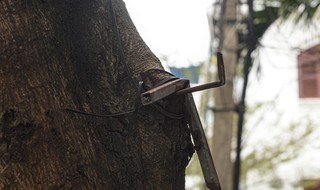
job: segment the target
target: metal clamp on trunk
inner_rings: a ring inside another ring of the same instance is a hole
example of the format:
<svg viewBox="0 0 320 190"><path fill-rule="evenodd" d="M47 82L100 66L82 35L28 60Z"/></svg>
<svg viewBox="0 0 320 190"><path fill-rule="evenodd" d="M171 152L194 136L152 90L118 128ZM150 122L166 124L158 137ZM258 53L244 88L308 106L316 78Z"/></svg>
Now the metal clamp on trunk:
<svg viewBox="0 0 320 190"><path fill-rule="evenodd" d="M194 87L190 87L189 80L185 79L175 79L158 86L147 91L141 94L141 100L143 105L148 105L156 102L170 95L175 95L177 96L185 94L184 108L184 112L183 114L191 133L196 151L198 155L200 164L207 187L211 190L221 190L220 184L207 141L195 103L193 97L191 93L194 92L214 88L221 86L225 84L225 74L223 61L221 52L217 54L218 70L218 81L200 85Z"/></svg>
<svg viewBox="0 0 320 190"><path fill-rule="evenodd" d="M141 94L141 99L142 105L148 105L157 102L157 101L166 97L179 91L183 89L189 84L189 80L185 79L175 79L175 80L165 83L159 86L145 92Z"/></svg>
<svg viewBox="0 0 320 190"><path fill-rule="evenodd" d="M192 87L189 86L189 80L187 79L177 79L163 84L145 92L141 94L141 100L143 105L146 105L151 104L170 95L174 94L177 95L181 95L198 91L219 87L225 84L225 73L223 60L222 55L221 53L217 53L218 78L218 81L213 82L200 85Z"/></svg>

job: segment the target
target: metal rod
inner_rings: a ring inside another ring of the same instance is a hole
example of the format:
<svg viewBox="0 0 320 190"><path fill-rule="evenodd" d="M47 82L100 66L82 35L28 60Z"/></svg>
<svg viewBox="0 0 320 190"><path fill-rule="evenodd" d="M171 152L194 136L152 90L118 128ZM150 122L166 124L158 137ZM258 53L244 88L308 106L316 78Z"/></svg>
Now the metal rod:
<svg viewBox="0 0 320 190"><path fill-rule="evenodd" d="M189 80L185 79L177 79L172 81L171 81L145 92L140 95L141 99L142 105L148 105L154 103L159 100L172 94L186 87L187 84L189 84Z"/></svg>
<svg viewBox="0 0 320 190"><path fill-rule="evenodd" d="M221 86L225 84L225 72L224 65L223 61L222 54L218 52L217 54L217 58L218 74L218 81L213 82L196 86L195 87L187 88L180 90L175 93L176 95L180 95L188 93L197 92L195 91L200 91L212 88L215 88Z"/></svg>
<svg viewBox="0 0 320 190"><path fill-rule="evenodd" d="M206 184L207 187L211 190L221 190L220 181L219 183L218 175L215 168L214 164L207 141L199 116L192 94L186 94L185 97L186 99L184 105L185 109L187 112L185 116L188 123L191 134L194 142L195 148L197 152L200 164Z"/></svg>
<svg viewBox="0 0 320 190"><path fill-rule="evenodd" d="M222 55L221 53L217 53L218 78L218 81L213 82L200 85L193 87L185 87L189 84L189 80L185 79L177 79L166 83L156 87L143 93L140 95L142 104L145 105L151 104L170 95L182 95L198 91L206 90L207 89L219 87L225 84L225 73L223 60Z"/></svg>

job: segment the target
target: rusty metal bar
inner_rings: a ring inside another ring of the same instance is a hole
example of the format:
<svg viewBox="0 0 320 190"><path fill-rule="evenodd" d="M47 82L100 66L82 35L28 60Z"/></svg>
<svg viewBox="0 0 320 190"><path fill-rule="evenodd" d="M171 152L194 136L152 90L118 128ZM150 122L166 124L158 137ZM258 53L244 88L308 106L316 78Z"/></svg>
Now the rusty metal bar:
<svg viewBox="0 0 320 190"><path fill-rule="evenodd" d="M140 95L142 104L144 105L148 105L153 103L178 91L184 88L189 84L189 80L185 79L177 79L172 81L171 81L145 92Z"/></svg>
<svg viewBox="0 0 320 190"><path fill-rule="evenodd" d="M163 84L141 94L141 100L143 105L146 105L154 103L157 101L170 95L185 95L184 110L184 116L189 127L199 159L203 174L207 187L211 190L221 190L221 189L218 177L213 161L204 131L199 117L192 93L193 92L199 91L211 88L215 88L221 86L225 84L225 76L224 65L221 52L217 54L218 70L218 81L205 84L197 86L190 88L189 80L185 79L177 79Z"/></svg>
<svg viewBox="0 0 320 190"><path fill-rule="evenodd" d="M186 111L185 115L194 143L195 147L199 160L203 174L206 184L207 187L211 190L221 190L221 188L217 173L214 164L207 141L198 113L193 97L194 96L190 93L185 95L186 100L184 106Z"/></svg>
<svg viewBox="0 0 320 190"><path fill-rule="evenodd" d="M185 96L184 107L184 116L189 127L191 133L195 148L197 152L199 160L203 174L207 187L211 190L221 190L221 189L218 177L213 161L204 131L201 123L193 97L192 92L184 95ZM185 79L178 79L164 84L154 88L146 92L141 94L142 102L143 105L146 105L154 103L159 100L171 94L175 94L179 89L186 88L190 87L189 81Z"/></svg>
<svg viewBox="0 0 320 190"><path fill-rule="evenodd" d="M207 90L205 89L215 88L221 86L225 84L225 72L224 65L223 61L222 54L218 52L217 54L217 58L218 74L218 81L205 84L199 85L194 87L188 88L183 89L177 92L176 91L176 95L178 95L195 92L198 91Z"/></svg>
<svg viewBox="0 0 320 190"><path fill-rule="evenodd" d="M225 84L225 73L223 60L222 55L221 53L217 53L218 79L218 81L213 82L196 86L194 87L185 87L189 84L189 80L185 79L177 79L164 84L154 88L141 94L141 100L143 105L146 105L151 104L161 99L173 94L177 95L181 95L198 91L200 91L221 86Z"/></svg>

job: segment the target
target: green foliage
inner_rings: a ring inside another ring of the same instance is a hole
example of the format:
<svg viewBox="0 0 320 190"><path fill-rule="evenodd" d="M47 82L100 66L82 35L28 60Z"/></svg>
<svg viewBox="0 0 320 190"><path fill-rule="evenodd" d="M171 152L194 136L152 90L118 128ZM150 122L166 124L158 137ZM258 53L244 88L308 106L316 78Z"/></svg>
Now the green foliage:
<svg viewBox="0 0 320 190"><path fill-rule="evenodd" d="M254 35L250 37L254 42L255 49L259 46L259 41L270 26L277 20L283 21L288 20L290 16L294 15L296 22L304 20L306 24L306 26L311 22L320 6L320 0L262 0L260 1L255 1L255 4L259 5L259 9L254 11L254 15L252 16L254 25ZM242 15L243 17L240 26L238 27L238 31L239 49L238 54L239 62L241 63L243 62L243 58L246 54L247 50L247 38L248 30L246 24L248 21L248 15Z"/></svg>
<svg viewBox="0 0 320 190"><path fill-rule="evenodd" d="M275 22L275 21L279 16L279 7L267 6L265 4L264 9L257 11L255 11L254 20L254 26L255 40L255 44L258 44L258 40L262 37L266 30L269 28L271 24Z"/></svg>
<svg viewBox="0 0 320 190"><path fill-rule="evenodd" d="M270 181L270 187L274 189L282 189L283 187L283 181L278 177L280 176L275 175L274 176Z"/></svg>
<svg viewBox="0 0 320 190"><path fill-rule="evenodd" d="M268 174L273 173L272 177L268 181L271 187L275 189L281 189L282 185L282 181L275 174L275 169L281 164L287 162L296 158L305 144L306 141L310 135L314 131L314 127L311 122L306 125L299 123L294 123L289 126L284 132L273 138L273 143L266 145L262 143L258 146L254 147L248 154L243 157L242 162L242 169L241 167L242 175L242 180L245 180L248 173L254 171L256 171L260 176L264 176ZM284 138L284 134L291 134L286 138L288 139Z"/></svg>
<svg viewBox="0 0 320 190"><path fill-rule="evenodd" d="M279 10L279 15L280 15L282 19L286 19L293 13L297 13L296 21L297 21L304 18L308 21L310 21L313 17L315 14L320 4L319 0L281 0L281 6ZM302 10L298 11L299 7ZM276 0L272 0L270 1L274 1Z"/></svg>
<svg viewBox="0 0 320 190"><path fill-rule="evenodd" d="M254 27L254 44L258 45L259 40L270 26L273 23L279 18L279 7L275 6L269 6L265 4L260 6L261 8L262 9L258 10L255 11L253 16L254 20L253 19ZM248 18L244 17L239 28L238 34L239 39L239 43L243 45L244 47L246 43L247 33L247 27L245 26Z"/></svg>

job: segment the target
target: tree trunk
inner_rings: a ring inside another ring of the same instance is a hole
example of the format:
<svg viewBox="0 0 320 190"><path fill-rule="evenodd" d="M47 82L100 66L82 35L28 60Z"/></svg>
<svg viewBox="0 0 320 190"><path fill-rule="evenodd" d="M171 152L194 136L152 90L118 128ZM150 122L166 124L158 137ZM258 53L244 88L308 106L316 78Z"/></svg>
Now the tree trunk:
<svg viewBox="0 0 320 190"><path fill-rule="evenodd" d="M123 61L119 55L119 45L115 39L116 30L112 26L111 10L108 1L96 0L75 0L65 1L57 0L25 1L5 0L0 2L0 156L0 189L184 189L184 171L190 155L186 144L190 143L187 133L187 128L183 121L170 119L161 114L151 106L143 107L133 112L139 93L137 86L140 79L140 73L152 68L162 68L161 64L144 43L135 28L122 1L113 1L125 57ZM182 99L167 98L163 103L167 110L174 113L182 113ZM103 115L128 111L131 113L112 117L103 117ZM162 74L156 76L157 81L169 76Z"/></svg>
<svg viewBox="0 0 320 190"><path fill-rule="evenodd" d="M216 22L221 22L221 30L222 34L219 35L220 47L220 51L222 51L225 65L226 79L226 84L222 87L214 90L214 99L216 111L214 114L214 128L212 150L214 160L222 189L227 190L232 190L232 167L231 156L232 146L231 146L233 134L234 115L233 110L234 105L233 94L233 81L235 74L235 70L237 59L237 34L235 25L236 17L236 7L237 1L233 0L221 0L226 1L224 6L221 7L221 19Z"/></svg>

